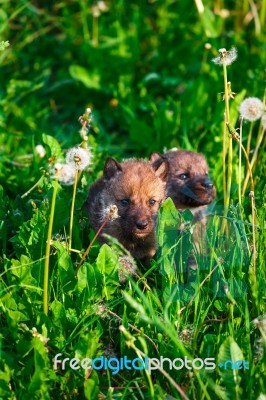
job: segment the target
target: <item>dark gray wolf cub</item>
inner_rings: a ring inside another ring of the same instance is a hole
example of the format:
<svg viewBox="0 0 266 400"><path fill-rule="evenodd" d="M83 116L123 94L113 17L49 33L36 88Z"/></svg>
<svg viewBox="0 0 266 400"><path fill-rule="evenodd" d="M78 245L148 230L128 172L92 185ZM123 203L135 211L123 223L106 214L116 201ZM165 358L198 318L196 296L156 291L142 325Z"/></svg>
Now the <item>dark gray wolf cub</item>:
<svg viewBox="0 0 266 400"><path fill-rule="evenodd" d="M185 150L171 150L164 154L169 164L169 170L167 182L167 196L171 197L177 209L181 210L186 209L190 209L193 214L196 221L203 219L206 208L215 198L216 194L216 190L209 176L209 170L207 162L203 154Z"/></svg>
<svg viewBox="0 0 266 400"><path fill-rule="evenodd" d="M161 156L157 153L153 153L151 157L158 166L162 162L161 157L165 158L169 164L169 168L166 189L166 196L172 198L177 209L181 211L188 209L191 211L194 217L193 223L194 223L193 235L194 243L197 249L204 243L206 234L206 210L208 205L215 199L216 193L215 187L209 176L208 165L206 160L203 154L191 151L174 149L167 152ZM195 260L192 255L189 259L189 267L195 269ZM178 227L181 232L183 227Z"/></svg>

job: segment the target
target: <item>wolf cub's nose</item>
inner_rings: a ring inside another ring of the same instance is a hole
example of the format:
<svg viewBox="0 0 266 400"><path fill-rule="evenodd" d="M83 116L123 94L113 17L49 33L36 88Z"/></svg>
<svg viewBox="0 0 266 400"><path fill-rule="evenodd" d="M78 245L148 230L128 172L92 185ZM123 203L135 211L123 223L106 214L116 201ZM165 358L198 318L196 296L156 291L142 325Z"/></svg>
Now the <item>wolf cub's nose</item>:
<svg viewBox="0 0 266 400"><path fill-rule="evenodd" d="M207 179L202 183L202 186L206 188L207 189L211 189L213 188L213 184L211 180Z"/></svg>
<svg viewBox="0 0 266 400"><path fill-rule="evenodd" d="M148 224L148 222L144 220L140 220L136 221L136 224L137 228L141 230L145 230L147 228Z"/></svg>

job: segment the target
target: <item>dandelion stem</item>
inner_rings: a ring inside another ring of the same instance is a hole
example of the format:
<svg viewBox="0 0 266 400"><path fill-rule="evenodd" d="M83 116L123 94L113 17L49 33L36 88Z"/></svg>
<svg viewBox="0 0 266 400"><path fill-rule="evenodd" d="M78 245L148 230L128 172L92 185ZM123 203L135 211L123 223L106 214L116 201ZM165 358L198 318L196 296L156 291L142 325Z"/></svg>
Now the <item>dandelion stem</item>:
<svg viewBox="0 0 266 400"><path fill-rule="evenodd" d="M68 251L70 252L72 244L72 239L73 223L74 213L74 209L76 194L77 184L78 180L79 170L76 168L75 172L73 188L73 192L71 208L70 217L69 240Z"/></svg>
<svg viewBox="0 0 266 400"><path fill-rule="evenodd" d="M52 232L54 217L55 208L57 192L58 190L58 182L56 179L53 184L53 192L51 204L50 216L49 221L47 238L44 265L44 275L43 296L43 310L46 315L48 314L48 291L49 271L50 249L51 246Z"/></svg>
<svg viewBox="0 0 266 400"><path fill-rule="evenodd" d="M260 23L262 27L264 26L266 19L266 1L264 0L263 0L261 4L260 17Z"/></svg>
<svg viewBox="0 0 266 400"><path fill-rule="evenodd" d="M229 93L228 89L227 72L227 68L225 63L223 64L224 82L224 87L225 93L224 91L225 103L226 121L228 123L230 122L230 118L229 101Z"/></svg>
<svg viewBox="0 0 266 400"><path fill-rule="evenodd" d="M92 31L93 29L92 36L92 42L95 47L98 47L98 16L94 15L93 16L93 26Z"/></svg>
<svg viewBox="0 0 266 400"><path fill-rule="evenodd" d="M204 12L204 6L201 0L195 0L195 4L200 15L201 14Z"/></svg>
<svg viewBox="0 0 266 400"><path fill-rule="evenodd" d="M223 154L223 159L224 167L223 165L224 179L224 214L226 217L228 212L230 201L230 197L232 178L232 158L233 154L232 141L231 137L229 137L228 152L227 173L227 177L225 177L226 167L225 163L226 159L227 147L226 127L230 122L229 98L229 90L230 84L227 80L227 68L225 63L223 63L224 85L224 94L225 106L224 123ZM226 218L223 221L222 232L225 229L227 222Z"/></svg>
<svg viewBox="0 0 266 400"><path fill-rule="evenodd" d="M227 133L225 119L226 121L226 115L224 112L224 118L223 137L223 155L222 153L223 161L223 183L224 201L224 205L225 205L227 189L226 170L226 164L227 146Z"/></svg>
<svg viewBox="0 0 266 400"><path fill-rule="evenodd" d="M247 172L243 186L242 194L244 195L245 192L247 187L248 182L250 175L250 171L251 170L252 171L254 165L257 159L258 152L261 144L262 143L265 131L265 129L261 129L259 134L256 146L250 164L250 168ZM254 189L255 188L251 189L254 190Z"/></svg>
<svg viewBox="0 0 266 400"><path fill-rule="evenodd" d="M254 281L256 284L256 259L257 255L256 248L256 229L255 224L256 224L255 205L255 200L254 191L251 191L249 195L251 202L252 220L252 229L253 247L253 269Z"/></svg>
<svg viewBox="0 0 266 400"><path fill-rule="evenodd" d="M87 42L88 42L90 38L89 30L88 26L87 17L87 6L86 1L82 1L81 4L82 11L81 13L82 23L83 31L83 35L86 43Z"/></svg>
<svg viewBox="0 0 266 400"><path fill-rule="evenodd" d="M250 175L251 185L252 191L254 191L254 184L252 172L251 167L247 153L245 148L241 142L240 143L240 139L236 133L236 131L235 130L231 128L229 124L227 124L227 129L228 127L229 132L233 139L235 139L240 145L244 155L246 159L248 170Z"/></svg>
<svg viewBox="0 0 266 400"><path fill-rule="evenodd" d="M250 152L251 138L252 137L253 125L254 125L253 122L251 122L250 127L249 134L248 134L247 149L247 153L249 156Z"/></svg>
<svg viewBox="0 0 266 400"><path fill-rule="evenodd" d="M82 258L79 263L76 270L76 276L79 269L83 263L91 248L93 244L105 226L109 221L111 217L111 216L109 213L99 228L91 242L82 257Z"/></svg>
<svg viewBox="0 0 266 400"><path fill-rule="evenodd" d="M238 197L240 209L240 213L241 211L241 205L242 201L241 192L242 171L242 147L241 149L242 143L242 133L243 119L240 115L240 120L239 139L239 144L240 144L239 149L239 153L238 172Z"/></svg>
<svg viewBox="0 0 266 400"><path fill-rule="evenodd" d="M255 3L253 0L249 0L249 2L252 14L254 20L255 30L256 36L259 36L261 32L261 28L260 21L256 4Z"/></svg>
<svg viewBox="0 0 266 400"><path fill-rule="evenodd" d="M32 188L31 188L25 193L20 197L23 198L27 196L38 186L42 183L44 176L40 176L42 177L36 182Z"/></svg>

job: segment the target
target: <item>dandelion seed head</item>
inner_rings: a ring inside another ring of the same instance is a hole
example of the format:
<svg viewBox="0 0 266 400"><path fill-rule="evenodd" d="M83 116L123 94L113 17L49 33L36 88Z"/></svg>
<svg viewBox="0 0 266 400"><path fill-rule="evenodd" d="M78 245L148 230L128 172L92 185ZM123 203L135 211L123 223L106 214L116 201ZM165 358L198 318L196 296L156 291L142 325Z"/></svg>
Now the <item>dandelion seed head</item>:
<svg viewBox="0 0 266 400"><path fill-rule="evenodd" d="M233 63L237 58L237 49L234 47L233 47L228 51L224 48L219 49L219 56L218 56L211 60L216 64L221 65L229 65Z"/></svg>
<svg viewBox="0 0 266 400"><path fill-rule="evenodd" d="M115 205L111 205L107 207L103 210L102 220L105 220L108 216L110 220L115 220L113 219L119 218L118 209L119 208Z"/></svg>
<svg viewBox="0 0 266 400"><path fill-rule="evenodd" d="M257 328L260 324L259 319L257 318L256 317L253 321L254 324Z"/></svg>
<svg viewBox="0 0 266 400"><path fill-rule="evenodd" d="M42 158L46 155L46 151L44 147L42 147L44 146L40 144L35 146L35 150L40 158Z"/></svg>
<svg viewBox="0 0 266 400"><path fill-rule="evenodd" d="M261 393L257 399L258 400L266 400L266 395L262 393Z"/></svg>
<svg viewBox="0 0 266 400"><path fill-rule="evenodd" d="M108 11L108 7L105 1L100 0L97 4L100 11L104 12Z"/></svg>
<svg viewBox="0 0 266 400"><path fill-rule="evenodd" d="M89 164L90 166L92 156L91 152L89 148L85 149L84 149L80 147L69 149L66 155L66 164L73 167L78 170L83 171Z"/></svg>
<svg viewBox="0 0 266 400"><path fill-rule="evenodd" d="M93 6L92 9L92 14L94 18L98 18L100 15L101 14L99 8L97 6Z"/></svg>
<svg viewBox="0 0 266 400"><path fill-rule="evenodd" d="M225 48L222 48L218 50L221 56L224 57L226 55L227 51Z"/></svg>
<svg viewBox="0 0 266 400"><path fill-rule="evenodd" d="M120 256L119 259L120 267L118 270L119 281L122 283L125 283L129 275L131 276L132 275L137 277L138 276L136 272L137 271L137 267L135 262L133 258L129 256Z"/></svg>
<svg viewBox="0 0 266 400"><path fill-rule="evenodd" d="M258 318L255 318L253 321L254 325L257 327L261 328L266 335L266 314L263 315Z"/></svg>
<svg viewBox="0 0 266 400"><path fill-rule="evenodd" d="M244 119L252 122L257 120L262 117L263 107L263 103L259 98L253 97L248 97L241 102L239 109L240 114L241 114Z"/></svg>
<svg viewBox="0 0 266 400"><path fill-rule="evenodd" d="M114 219L118 218L119 217L118 213L118 209L116 205L111 205L109 208L109 215L111 220Z"/></svg>
<svg viewBox="0 0 266 400"><path fill-rule="evenodd" d="M228 283L225 283L224 286L224 291L226 295L229 291L229 288Z"/></svg>
<svg viewBox="0 0 266 400"><path fill-rule="evenodd" d="M31 331L33 336L34 337L38 337L44 344L48 344L47 343L50 339L46 337L39 333L35 327L33 327Z"/></svg>
<svg viewBox="0 0 266 400"><path fill-rule="evenodd" d="M100 0L93 6L91 7L93 16L97 18L98 17L102 14L101 13L108 11L108 7L104 0Z"/></svg>
<svg viewBox="0 0 266 400"><path fill-rule="evenodd" d="M183 343L187 344L191 343L193 336L195 330L193 325L189 324L183 329L179 332L179 337Z"/></svg>
<svg viewBox="0 0 266 400"><path fill-rule="evenodd" d="M53 179L58 179L58 181L64 185L71 185L74 183L75 171L75 167L71 166L72 165L56 163L53 168L52 170L51 177Z"/></svg>
<svg viewBox="0 0 266 400"><path fill-rule="evenodd" d="M92 112L91 108L87 108L85 111L85 113L79 117L79 121L84 128L90 127L88 126L90 125L92 118Z"/></svg>
<svg viewBox="0 0 266 400"><path fill-rule="evenodd" d="M96 315L100 315L102 317L100 318L105 318L109 319L110 317L108 313L109 309L108 308L105 304L101 303L100 304L96 304L95 303L94 308Z"/></svg>
<svg viewBox="0 0 266 400"><path fill-rule="evenodd" d="M263 358L264 354L264 341L263 336L261 336L257 338L254 343L254 360L256 363L260 361ZM256 318L252 321L256 327L257 328L265 334L266 334L266 314L263 315ZM265 399L264 398L260 398L265 400L266 400L266 396Z"/></svg>

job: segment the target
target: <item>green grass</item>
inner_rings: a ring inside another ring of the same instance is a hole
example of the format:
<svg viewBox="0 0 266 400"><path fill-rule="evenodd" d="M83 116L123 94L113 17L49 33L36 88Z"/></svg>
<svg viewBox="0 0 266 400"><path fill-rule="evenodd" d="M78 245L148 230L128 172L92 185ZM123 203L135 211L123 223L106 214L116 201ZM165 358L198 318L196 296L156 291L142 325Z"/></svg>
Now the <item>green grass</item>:
<svg viewBox="0 0 266 400"><path fill-rule="evenodd" d="M0 399L98 399L166 399L168 394L177 399L241 399L262 400L266 397L265 370L266 365L265 288L265 138L259 120L252 125L244 120L241 140L246 150L250 138L249 162L257 148L252 170L255 196L253 208L249 195L252 186L249 178L245 192L241 195L248 169L244 153L239 164L239 140L232 141L232 158L223 168L224 84L222 67L211 63L220 48L237 47L238 59L226 70L235 98L230 100L230 131L236 139L239 132L239 105L246 96L263 99L265 88L265 26L266 0L256 3L251 11L249 1L203 1L204 13L199 2L165 1L110 1L98 17L92 2L57 2L47 6L20 0L2 2L0 10L0 299L1 318ZM106 158L149 157L150 153L174 146L203 152L209 162L211 174L217 188L217 199L211 208L204 247L198 249L193 242L190 211L180 215L168 199L160 209L157 228L158 250L148 269L138 264L137 274L120 283L121 266L119 257L127 252L115 241L101 247L95 242L77 273L79 263L94 234L83 206L90 184L100 176ZM108 370L53 369L53 358L59 353L70 358L122 357L133 358L215 358L215 370L169 369L168 364L151 372L124 369L113 375L114 362ZM50 171L64 156L66 150L81 143L79 118L88 106L92 109L93 118L88 133L88 142L92 149L93 159L90 169L83 172L76 187L74 219L70 222L73 187L60 185L56 194ZM223 170L229 170L232 181L228 211L224 213ZM249 361L249 369L225 369L217 365L229 359ZM185 266L193 249L199 268L188 276ZM55 207L51 242L48 233L52 203ZM47 153L41 158L35 148L40 143ZM184 221L186 228L181 234L177 234L177 228ZM69 253L69 231L73 221L71 249ZM44 274L49 250L48 281Z"/></svg>

